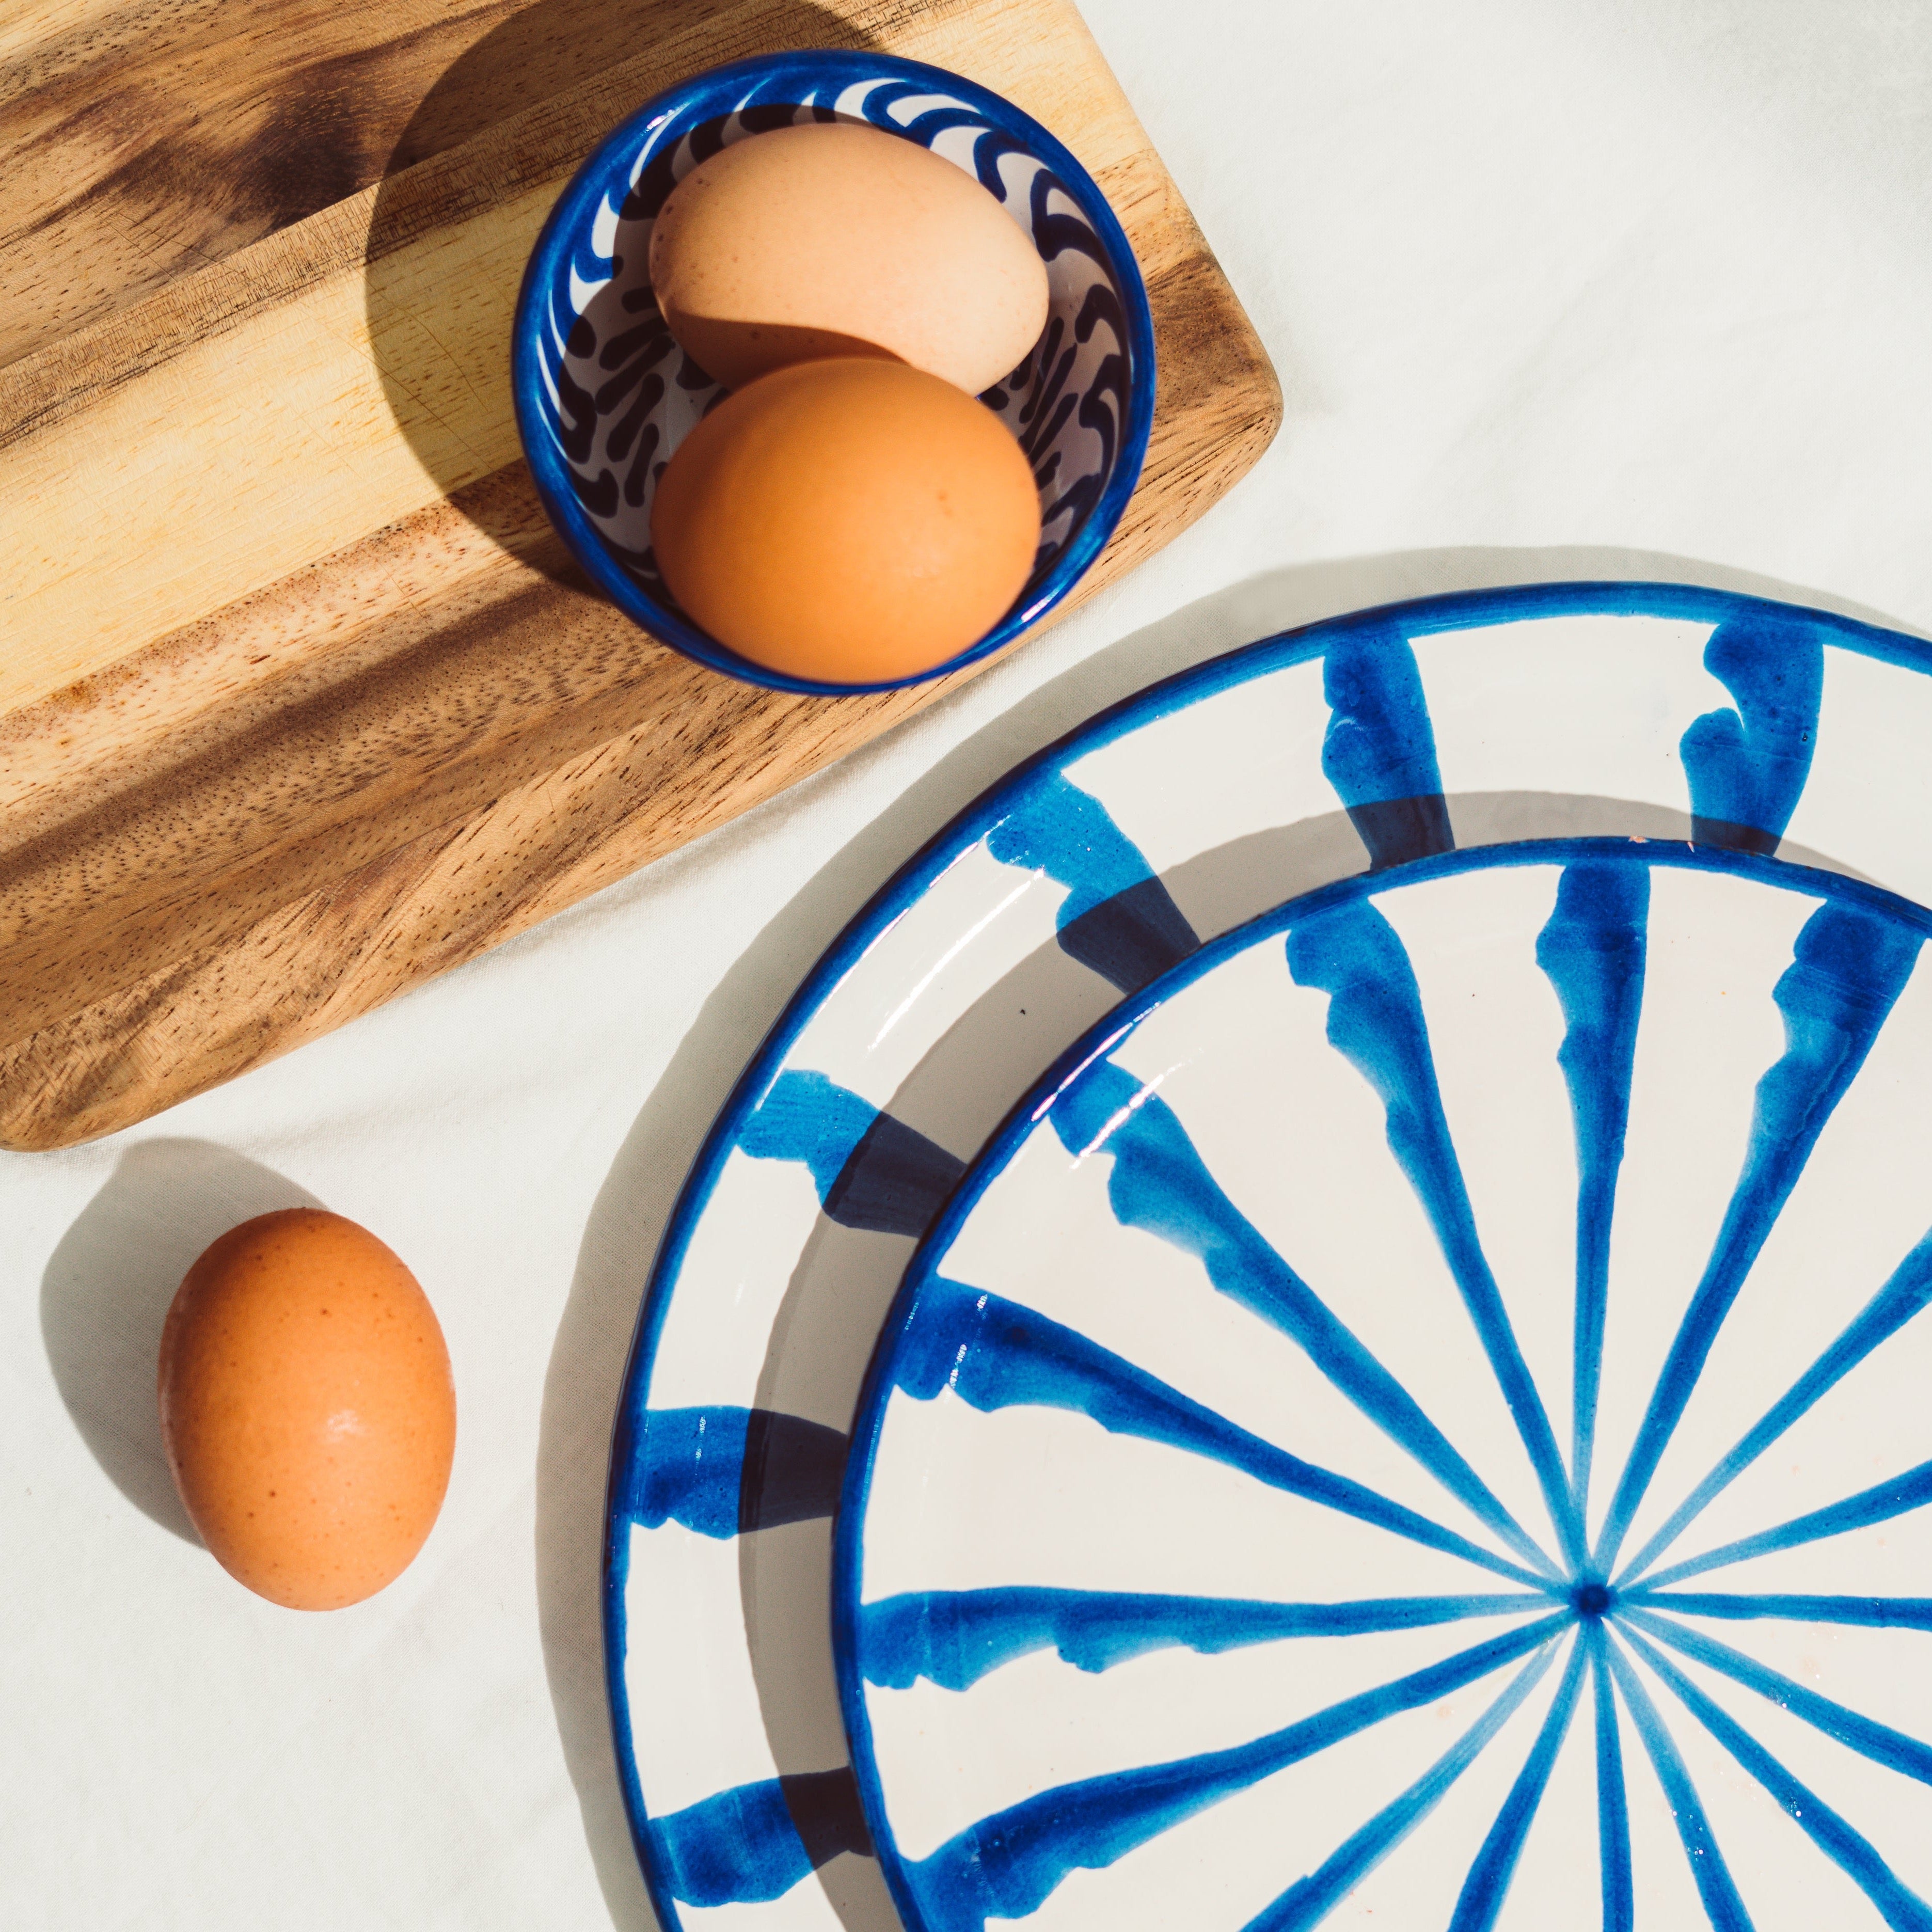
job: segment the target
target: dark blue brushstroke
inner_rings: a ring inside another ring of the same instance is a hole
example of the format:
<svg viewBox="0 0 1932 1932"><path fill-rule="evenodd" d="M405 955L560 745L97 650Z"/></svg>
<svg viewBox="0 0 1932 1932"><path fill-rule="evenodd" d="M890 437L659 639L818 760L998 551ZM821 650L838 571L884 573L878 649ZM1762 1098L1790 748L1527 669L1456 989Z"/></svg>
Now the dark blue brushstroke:
<svg viewBox="0 0 1932 1932"><path fill-rule="evenodd" d="M1753 1923L1741 1900L1690 1776L1656 1709L1628 1662L1614 1644L1606 1641L1603 1649L1664 1790L1706 1914L1715 1932L1754 1932Z"/></svg>
<svg viewBox="0 0 1932 1932"><path fill-rule="evenodd" d="M1550 1642L1568 1621L1558 1615L1483 1643L1245 1744L1186 1759L1090 1778L1040 1793L973 1825L906 1870L929 1932L984 1932L988 1918L1023 1918L1034 1913L1072 1870L1102 1868L1211 1805L1394 1716L1431 1704Z"/></svg>
<svg viewBox="0 0 1932 1932"><path fill-rule="evenodd" d="M1786 1052L1760 1081L1744 1167L1709 1258L1658 1378L1599 1538L1595 1564L1608 1570L1732 1304L1832 1112L1856 1075L1911 974L1922 939L1897 921L1828 902L1814 914L1796 938L1793 962L1773 989L1786 1031Z"/></svg>
<svg viewBox="0 0 1932 1932"><path fill-rule="evenodd" d="M1680 1615L1732 1621L1770 1619L1858 1627L1932 1630L1932 1598L1907 1598L1774 1593L1754 1594L1658 1591L1640 1586L1624 1594L1624 1600L1634 1607Z"/></svg>
<svg viewBox="0 0 1932 1932"><path fill-rule="evenodd" d="M622 1505L626 1515L652 1530L670 1519L701 1534L723 1540L738 1534L745 1448L751 1411L740 1408L721 1407L653 1411L646 1414L642 1449L631 1463Z"/></svg>
<svg viewBox="0 0 1932 1932"><path fill-rule="evenodd" d="M1626 1576L1640 1576L1713 1499L1875 1349L1918 1314L1932 1300L1932 1234L1928 1234L1910 1253L1875 1296L1807 1370L1723 1459L1626 1567Z"/></svg>
<svg viewBox="0 0 1932 1932"><path fill-rule="evenodd" d="M1634 1888L1626 1790L1621 1747L1621 1734L1607 1658L1607 1642L1600 1620L1585 1625L1582 1640L1590 1654L1592 1675L1603 1932L1633 1932Z"/></svg>
<svg viewBox="0 0 1932 1932"><path fill-rule="evenodd" d="M924 1233L964 1172L964 1163L952 1154L818 1072L789 1070L780 1075L739 1131L738 1146L753 1158L795 1161L807 1166L827 1216L841 1225L867 1231L918 1236Z"/></svg>
<svg viewBox="0 0 1932 1932"><path fill-rule="evenodd" d="M1342 638L1330 645L1324 659L1324 694L1332 712L1322 750L1322 767L1369 851L1373 870L1453 849L1454 844L1430 717L1413 650L1399 633L1377 632Z"/></svg>
<svg viewBox="0 0 1932 1932"><path fill-rule="evenodd" d="M1768 855L1774 853L1802 795L1814 755L1823 683L1823 630L1799 614L1757 610L1721 625L1708 640L1704 655L1705 668L1729 688L1737 706L1701 716L1684 732L1679 749L1690 787L1694 842Z"/></svg>
<svg viewBox="0 0 1932 1932"><path fill-rule="evenodd" d="M1371 902L1363 900L1337 904L1296 923L1287 938L1287 962L1295 982L1329 993L1328 1039L1367 1079L1386 1108L1388 1142L1426 1210L1522 1438L1568 1560L1574 1568L1583 1563L1582 1527L1552 1430L1477 1234L1471 1204L1442 1107L1418 986L1408 958L1394 929Z"/></svg>
<svg viewBox="0 0 1932 1932"><path fill-rule="evenodd" d="M1057 1095L1048 1118L1070 1153L1095 1150L1112 1162L1108 1198L1121 1225L1148 1232L1201 1260L1216 1289L1292 1338L1339 1391L1531 1564L1556 1576L1556 1567L1411 1396L1228 1198L1198 1155L1181 1123L1166 1102L1118 1065L1094 1061Z"/></svg>
<svg viewBox="0 0 1932 1932"><path fill-rule="evenodd" d="M737 1145L753 1158L799 1162L807 1166L821 1202L832 1187L859 1143L877 1118L878 1110L862 1098L817 1072L790 1070L780 1073L740 1130Z"/></svg>
<svg viewBox="0 0 1932 1932"><path fill-rule="evenodd" d="M1133 992L1198 949L1200 941L1137 848L1123 834L1100 802L1052 769L1040 772L987 837L988 850L1000 862L1042 872L1070 889L1055 920L1062 947L1125 992Z"/></svg>
<svg viewBox="0 0 1932 1932"><path fill-rule="evenodd" d="M965 1170L963 1161L887 1112L879 1113L824 1196L824 1212L833 1222L857 1230L922 1237Z"/></svg>
<svg viewBox="0 0 1932 1932"><path fill-rule="evenodd" d="M662 1874L674 1898L699 1906L770 1901L784 1894L812 1871L844 1851L872 1856L852 1771L842 1768L824 1772L792 1774L726 1790L682 1810L647 1822Z"/></svg>
<svg viewBox="0 0 1932 1932"><path fill-rule="evenodd" d="M1158 1442L1243 1471L1268 1486L1296 1495L1540 1588L1546 1580L1352 1480L1306 1462L1244 1430L1081 1334L1003 1298L935 1276L922 1286L892 1366L895 1384L920 1400L932 1400L945 1387L982 1413L1016 1406L1045 1406L1084 1414L1109 1431Z"/></svg>
<svg viewBox="0 0 1932 1932"><path fill-rule="evenodd" d="M1420 1823L1505 1724L1544 1675L1556 1654L1552 1647L1534 1658L1468 1730L1414 1783L1342 1844L1315 1872L1300 1880L1249 1922L1243 1932L1306 1932L1318 1924Z"/></svg>
<svg viewBox="0 0 1932 1932"><path fill-rule="evenodd" d="M1448 1932L1490 1932L1503 1905L1524 1844L1573 1718L1588 1652L1581 1639L1574 1643L1562 1682L1527 1759L1476 1857L1458 1899Z"/></svg>
<svg viewBox="0 0 1932 1932"><path fill-rule="evenodd" d="M724 1540L753 1529L831 1516L836 1510L848 1446L844 1434L802 1418L762 1409L715 1406L647 1412L640 1450L631 1462L618 1508L647 1528L658 1528L668 1519L706 1536Z"/></svg>
<svg viewBox="0 0 1932 1932"><path fill-rule="evenodd" d="M1000 1586L968 1592L909 1592L863 1606L859 1615L859 1664L866 1681L890 1688L908 1689L921 1676L946 1689L961 1692L1008 1662L1052 1646L1068 1664L1095 1673L1160 1648L1180 1646L1210 1655L1246 1646L1293 1638L1345 1636L1420 1628L1467 1618L1548 1610L1549 1598L1541 1594L1444 1596L1312 1604Z"/></svg>
<svg viewBox="0 0 1932 1932"><path fill-rule="evenodd" d="M1198 948L1199 940L1160 880L1149 877L1060 926L1058 944L1068 956L1107 980L1124 994L1138 992Z"/></svg>
<svg viewBox="0 0 1932 1932"><path fill-rule="evenodd" d="M1903 1882L1874 1846L1780 1762L1775 1757L1658 1652L1634 1633L1625 1633L1631 1648L1744 1768L1764 1788L1828 1858L1856 1882L1895 1932L1932 1932L1932 1908Z"/></svg>
<svg viewBox="0 0 1932 1932"><path fill-rule="evenodd" d="M1752 1536L1736 1540L1657 1573L1646 1586L1652 1591L1690 1576L1772 1552L1846 1534L1916 1510L1932 1501L1932 1462L1928 1462L1855 1495Z"/></svg>
<svg viewBox="0 0 1932 1932"><path fill-rule="evenodd" d="M1760 1695L1859 1754L1921 1783L1932 1784L1932 1747L1824 1696L1742 1653L1691 1629L1636 1606L1625 1606L1625 1620L1672 1648Z"/></svg>
<svg viewBox="0 0 1932 1932"><path fill-rule="evenodd" d="M799 1417L754 1408L748 1414L742 1478L740 1486L739 1528L742 1533L800 1521L830 1517L836 1513L849 1444L844 1433Z"/></svg>
<svg viewBox="0 0 1932 1932"><path fill-rule="evenodd" d="M1538 940L1536 960L1556 992L1568 1029L1558 1057L1571 1102L1579 1171L1576 1238L1572 1488L1579 1517L1587 1505L1600 1376L1611 1232L1618 1173L1624 1150L1632 1072L1644 984L1649 878L1648 867L1628 862L1584 862L1569 866L1562 874L1555 909Z"/></svg>

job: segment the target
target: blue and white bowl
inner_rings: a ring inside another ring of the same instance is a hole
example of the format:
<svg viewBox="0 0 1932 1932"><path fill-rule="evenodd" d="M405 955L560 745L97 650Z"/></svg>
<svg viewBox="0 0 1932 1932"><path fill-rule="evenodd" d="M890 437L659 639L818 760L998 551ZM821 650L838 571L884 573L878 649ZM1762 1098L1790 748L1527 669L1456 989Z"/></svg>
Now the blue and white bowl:
<svg viewBox="0 0 1932 1932"><path fill-rule="evenodd" d="M513 385L520 436L546 508L578 560L620 609L665 643L731 676L778 688L829 694L925 682L1000 650L1062 599L1099 554L1120 517L1138 476L1152 422L1154 391L1154 332L1144 284L1126 238L1095 182L1058 140L1009 102L954 74L883 54L810 50L757 58L716 69L658 96L622 124L586 161L547 220L525 274L513 332ZM646 268L652 224L676 183L698 162L732 142L787 124L841 120L864 123L920 143L976 176L1034 240L1048 269L1051 308L1043 335L1022 367L982 398L1012 430L1032 464L1042 502L1042 538L1033 573L1010 612L971 647L916 677L848 686L793 677L753 664L711 637L679 608L658 570L649 540L650 511L658 478L677 444L724 392L671 340L650 289Z"/></svg>

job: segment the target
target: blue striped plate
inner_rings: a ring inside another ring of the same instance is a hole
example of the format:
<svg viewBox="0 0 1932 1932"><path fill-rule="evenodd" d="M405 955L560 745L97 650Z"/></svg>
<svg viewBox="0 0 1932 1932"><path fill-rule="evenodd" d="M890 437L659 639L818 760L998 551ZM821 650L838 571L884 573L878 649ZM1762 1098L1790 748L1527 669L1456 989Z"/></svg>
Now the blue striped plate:
<svg viewBox="0 0 1932 1932"><path fill-rule="evenodd" d="M835 1636L860 1790L893 1894L916 1932L983 1932L991 1922L1064 1928L1411 1927L1932 1925L1932 1682L1922 1666L1932 1599L1932 965L1920 964L1932 914L1857 880L1732 848L1624 838L1532 842L1443 854L1301 897L1194 954L1074 1048L998 1135L918 1250L862 1400L836 1555Z"/></svg>
<svg viewBox="0 0 1932 1932"><path fill-rule="evenodd" d="M820 963L742 1078L697 1160L661 1247L644 1301L614 1439L604 1578L608 1682L619 1768L640 1852L665 1932L890 1927L894 1918L849 1758L830 1640L831 1524L866 1365L915 1247L991 1133L1059 1056L1121 1001L1267 908L1370 873L1378 893L1418 868L1521 840L1634 836L1862 878L1914 902L1932 902L1932 653L1918 641L1818 614L1684 586L1572 584L1454 597L1350 617L1237 652L1117 706L1018 770L959 817L880 893ZM1778 1054L1778 1012L1759 1001L1765 1048L1754 1079ZM1782 903L1755 875L1718 884Z"/></svg>

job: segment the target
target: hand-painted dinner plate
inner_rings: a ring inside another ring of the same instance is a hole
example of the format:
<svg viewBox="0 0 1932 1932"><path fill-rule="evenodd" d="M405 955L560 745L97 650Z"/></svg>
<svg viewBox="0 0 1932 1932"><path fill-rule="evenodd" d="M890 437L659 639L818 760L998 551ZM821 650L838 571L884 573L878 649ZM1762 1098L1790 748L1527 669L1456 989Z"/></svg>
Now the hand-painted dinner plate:
<svg viewBox="0 0 1932 1932"><path fill-rule="evenodd" d="M1354 616L1238 651L1117 706L1018 770L957 819L892 880L828 952L748 1069L693 1168L646 1292L614 1440L605 1572L607 1661L617 1757L640 1855L664 1927L874 1928L895 1922L850 1768L829 1628L831 1529L860 1382L912 1250L987 1137L1052 1063L1120 1000L1244 920L1331 883L1509 841L1611 835L1684 840L1858 874L1915 901L1932 899L1932 652L1918 641L1821 614L1693 588L1585 584L1458 596Z"/></svg>
<svg viewBox="0 0 1932 1932"><path fill-rule="evenodd" d="M1444 854L1310 894L1202 949L1076 1046L992 1141L915 1256L862 1399L838 1532L834 1629L860 1790L890 1887L915 1932L983 1932L993 1922L1083 1932L1287 1932L1324 1923L1438 1928L1932 1925L1932 1682L1924 1666L1932 1601L1932 914L1859 881L1733 849L1629 838L1534 842Z"/></svg>

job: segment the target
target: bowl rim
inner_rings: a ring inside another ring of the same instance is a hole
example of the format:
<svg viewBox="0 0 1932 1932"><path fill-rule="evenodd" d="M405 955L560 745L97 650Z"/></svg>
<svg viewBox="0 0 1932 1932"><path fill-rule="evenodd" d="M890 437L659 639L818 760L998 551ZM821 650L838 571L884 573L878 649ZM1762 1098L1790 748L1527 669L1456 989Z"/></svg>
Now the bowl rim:
<svg viewBox="0 0 1932 1932"><path fill-rule="evenodd" d="M706 70L652 95L606 134L580 164L548 216L524 268L512 325L512 392L518 438L545 512L575 560L603 592L640 628L684 655L743 682L777 690L814 695L845 695L903 688L934 681L1004 650L1065 598L1111 538L1138 480L1153 422L1156 373L1153 321L1140 265L1110 204L1088 171L1053 135L1004 97L952 71L887 53L840 49L806 49L754 56ZM926 670L901 678L848 684L799 677L751 663L645 590L616 562L578 501L568 469L544 424L544 395L538 360L544 296L603 197L603 176L616 152L629 153L667 123L695 122L732 110L719 101L790 69L825 80L899 80L952 94L1051 169L1094 227L1122 297L1129 362L1127 400L1116 460L1105 486L1033 591L969 648Z"/></svg>

